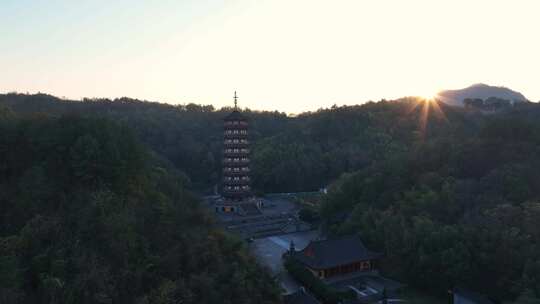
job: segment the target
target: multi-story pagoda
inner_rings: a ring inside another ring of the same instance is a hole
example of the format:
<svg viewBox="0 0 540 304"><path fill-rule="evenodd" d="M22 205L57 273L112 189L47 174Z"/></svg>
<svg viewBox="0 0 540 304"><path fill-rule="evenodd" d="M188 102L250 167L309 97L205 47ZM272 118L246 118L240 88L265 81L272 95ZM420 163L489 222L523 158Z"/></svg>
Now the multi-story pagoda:
<svg viewBox="0 0 540 304"><path fill-rule="evenodd" d="M250 179L249 175L250 169L248 131L248 121L246 117L239 112L237 105L237 96L235 91L234 100L235 105L233 112L224 118L224 138L222 194L224 201L220 211L227 212L236 212L240 203L251 197Z"/></svg>

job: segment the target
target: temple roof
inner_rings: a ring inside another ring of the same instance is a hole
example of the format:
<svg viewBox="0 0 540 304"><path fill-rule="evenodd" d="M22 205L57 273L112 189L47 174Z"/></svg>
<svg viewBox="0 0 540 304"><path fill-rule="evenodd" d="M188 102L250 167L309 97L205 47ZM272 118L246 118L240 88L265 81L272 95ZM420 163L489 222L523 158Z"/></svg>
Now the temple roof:
<svg viewBox="0 0 540 304"><path fill-rule="evenodd" d="M247 119L247 118L237 110L234 110L234 111L227 115L224 119L224 120L229 121L227 120L231 120L246 121Z"/></svg>
<svg viewBox="0 0 540 304"><path fill-rule="evenodd" d="M364 245L361 240L357 235L349 235L341 238L317 241L312 241L302 250L295 253L294 256L298 261L313 269L326 269L355 262L375 259L379 258L381 254L369 251Z"/></svg>

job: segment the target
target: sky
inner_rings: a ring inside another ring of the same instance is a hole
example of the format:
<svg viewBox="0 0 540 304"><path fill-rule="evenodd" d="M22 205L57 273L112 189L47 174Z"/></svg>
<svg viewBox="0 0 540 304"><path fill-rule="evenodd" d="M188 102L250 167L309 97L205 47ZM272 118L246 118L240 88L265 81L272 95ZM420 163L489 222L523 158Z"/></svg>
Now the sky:
<svg viewBox="0 0 540 304"><path fill-rule="evenodd" d="M125 96L174 104L196 103L231 106L233 93L238 90L239 106L260 110L277 110L290 113L316 110L334 105L359 104L370 100L391 99L406 96L432 96L441 89L456 89L479 83L508 87L522 93L530 100L540 101L540 0L451 0L350 0L175 0L146 1L138 0L0 0L0 92L42 92L65 98L100 97L113 98Z"/></svg>

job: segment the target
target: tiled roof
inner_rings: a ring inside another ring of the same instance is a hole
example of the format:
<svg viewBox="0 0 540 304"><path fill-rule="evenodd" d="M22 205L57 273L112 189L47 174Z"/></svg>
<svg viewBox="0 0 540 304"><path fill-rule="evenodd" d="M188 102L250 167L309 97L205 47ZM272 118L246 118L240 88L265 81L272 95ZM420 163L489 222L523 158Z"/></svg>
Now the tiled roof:
<svg viewBox="0 0 540 304"><path fill-rule="evenodd" d="M356 262L375 259L380 257L380 254L369 251L364 245L358 236L353 235L335 239L331 239L311 242L302 250L295 253L294 256L300 262L313 269L325 269Z"/></svg>

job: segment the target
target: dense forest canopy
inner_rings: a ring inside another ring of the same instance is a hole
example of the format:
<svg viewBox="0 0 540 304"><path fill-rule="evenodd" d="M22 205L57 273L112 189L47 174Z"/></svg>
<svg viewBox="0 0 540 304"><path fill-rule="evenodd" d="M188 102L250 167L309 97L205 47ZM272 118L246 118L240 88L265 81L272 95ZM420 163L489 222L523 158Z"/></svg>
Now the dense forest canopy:
<svg viewBox="0 0 540 304"><path fill-rule="evenodd" d="M372 161L408 148L423 135L419 130L418 116L422 107L415 107L419 99L408 98L398 101L384 101L356 106L333 107L329 109L305 113L293 117L277 112L263 112L244 110L250 121L250 138L252 142L253 187L263 192L311 191L320 189L336 179L344 172L351 172L364 167ZM192 104L175 106L123 98L113 100L103 99L84 99L80 101L62 100L46 94L29 95L13 94L0 95L0 103L22 116L44 113L56 116L74 114L90 117L105 117L122 122L133 130L140 140L165 160L169 161L177 168L185 173L192 183L192 187L200 191L211 191L214 185L219 183L221 171L222 120L231 109L227 108L216 110L211 106L203 106ZM452 124L440 123L436 130L430 128L429 132L444 132L448 130L467 128L476 121L462 114L462 109L442 106L448 118L461 122Z"/></svg>
<svg viewBox="0 0 540 304"><path fill-rule="evenodd" d="M442 294L452 286L461 285L482 292L500 300L512 299L517 296L540 295L540 229L540 130L539 109L537 105L529 105L525 108L486 117L476 118L478 122L466 128L467 132L432 133L403 153L396 153L382 162L374 162L359 171L342 176L331 188L320 213L330 224L334 216L345 213L351 214L345 222L331 225L330 229L337 234L359 233L370 246L385 253L386 257L384 267L386 271L418 288ZM460 124L450 117L449 124ZM427 128L438 124L430 121Z"/></svg>
<svg viewBox="0 0 540 304"><path fill-rule="evenodd" d="M85 118L74 115L63 115L57 118L39 114L18 118L11 111L1 108L0 127L0 303L277 303L279 294L274 282L247 253L241 241L224 234L186 189L187 180L171 168L169 164L153 157L139 141L130 128L105 118Z"/></svg>
<svg viewBox="0 0 540 304"><path fill-rule="evenodd" d="M359 233L369 246L385 253L384 272L415 287L442 295L455 285L461 285L502 300L512 300L519 296L521 304L540 295L540 234L537 225L540 219L540 105L524 102L495 108L487 114L477 107L453 107L416 98L406 98L394 101L369 102L364 105L336 107L290 116L277 112L245 111L251 122L253 185L260 192L286 192L315 190L329 185L329 192L318 211L332 234ZM38 186L32 184L47 172L39 159L30 167L23 167L24 161L6 163L3 168L14 175L9 182L17 184L10 189L32 188L36 190L17 194L20 206L30 206L36 196L43 201L56 185L70 185L57 199L47 199L61 212L71 205L60 203L89 187L105 187L107 195L100 194L96 199L104 200L130 194L143 201L139 195L153 193L162 200L174 202L192 202L181 189L187 188L208 192L219 182L222 135L222 119L229 110L191 104L176 106L127 99L67 101L46 95L0 94L0 104L9 107L0 112L6 123L15 119L34 122L16 124L32 139L24 141L13 135L2 137L3 142L19 148L13 157L28 157L29 149L46 149L41 154L61 179L42 179ZM75 139L70 131L56 125L71 115L83 116L86 123L113 119L133 133L132 139L112 148L102 133ZM124 146L139 139L146 147L133 150L147 152L101 161L114 163L110 170L100 170L111 163L87 166L95 150L110 149L115 156L132 149ZM32 212L23 207L10 209L4 236L14 235L19 239ZM72 138L68 150L79 149L81 153L60 152L72 163L69 176L54 155L58 148L50 144L64 138ZM221 235L215 252L232 250L231 254L242 255L243 251ZM156 279L144 299L169 288ZM188 281L178 281L173 275L167 278L179 288L196 288ZM196 236L218 233L197 223ZM158 179L174 180L163 190L152 174L166 174ZM5 241L5 261L12 261L13 244ZM12 279L14 294L30 281ZM147 208L156 212L154 204L140 203L137 208L146 215ZM165 170L148 169L148 157ZM243 270L250 258L243 256L236 266ZM259 294L253 285L253 295L272 300L272 294ZM186 228L186 219L181 217L173 224ZM349 215L346 221L336 223L333 218ZM116 183L126 173L130 183ZM249 268L238 275L249 276L255 268ZM92 168L91 172L77 173L77 168ZM148 191L134 190L142 182ZM159 225L169 226L174 219L169 219ZM166 233L156 238L174 237ZM158 208L164 217L170 213ZM268 284L264 279L253 284ZM57 118L43 118L43 113ZM206 218L197 214L193 220Z"/></svg>
<svg viewBox="0 0 540 304"><path fill-rule="evenodd" d="M219 181L221 165L222 133L222 120L231 109L225 108L217 111L211 106L203 106L192 104L176 106L124 98L112 100L104 99L84 99L80 101L63 100L49 95L41 94L32 95L18 94L0 95L0 104L6 106L23 118L41 113L58 117L64 115L75 114L87 117L103 117L120 122L132 129L138 138L159 156L170 162L177 168L187 174L192 183L192 187L198 190L209 190ZM255 140L272 136L285 130L288 126L289 119L285 114L276 112L253 112L249 111L245 114L252 119L251 137Z"/></svg>

